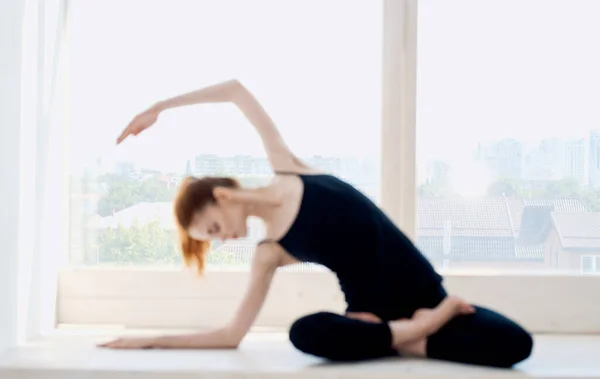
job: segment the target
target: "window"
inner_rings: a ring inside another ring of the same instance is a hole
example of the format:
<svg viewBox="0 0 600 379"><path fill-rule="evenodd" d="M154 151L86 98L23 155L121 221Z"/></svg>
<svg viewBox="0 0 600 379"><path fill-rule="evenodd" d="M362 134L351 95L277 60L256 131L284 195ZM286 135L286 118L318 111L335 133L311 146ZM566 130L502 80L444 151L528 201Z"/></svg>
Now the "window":
<svg viewBox="0 0 600 379"><path fill-rule="evenodd" d="M600 255L596 256L592 256L584 255L582 256L581 257L581 273L584 274L591 274L600 273Z"/></svg>
<svg viewBox="0 0 600 379"><path fill-rule="evenodd" d="M159 126L117 150L112 146L114 138L133 114L164 95L189 90L235 75L247 83L273 115L294 150L329 171L337 171L329 156L357 158L351 164L369 180L359 180L340 172L378 202L445 274L447 290L512 316L533 332L600 333L594 312L583 311L596 301L589 296L600 292L600 283L595 276L550 274L556 270L581 274L582 255L596 255L595 186L589 183L594 119L593 104L597 103L597 59L592 38L598 13L591 1L565 2L559 10L555 3L537 1L515 2L451 0L448 4L426 0L414 0L295 2L236 1L144 2L145 17L133 31L127 23L143 2L94 2L83 0L71 3L71 121L72 125L71 266L60 274L58 320L63 323L118 324L139 327L195 327L221 324L235 308L248 274L236 247L218 252L204 281L196 281L165 266L179 264L175 248L158 259L143 248L108 249L111 255L127 253L126 259L105 260L95 236L84 227L114 214L111 207L105 207L105 216L94 217L107 194L106 167L127 180L121 187L131 189L131 183L161 171L234 174L238 170L255 176L245 184L256 185L267 175L257 136L235 111L214 105L177 110L162 118ZM298 268L279 274L256 325L287 327L297 316L321 310L344 311L344 302L333 274ZM168 206L156 210L146 208L152 232L168 233L169 224L157 224L154 213L171 212ZM252 24L246 18L263 8L280 16ZM138 233L143 220L121 212L121 231L131 224ZM242 36L219 33L205 34L215 22L222 31L246 29ZM308 97L285 99L289 87L312 92ZM246 144L218 144L221 134L238 136ZM169 202L170 194L159 193L141 203ZM524 138L535 138L533 150L526 150ZM353 88L341 88L351 76ZM225 10L234 6L239 10L236 16ZM120 228L105 228L110 237ZM582 149L585 175L581 185ZM311 111L297 111L297 102ZM466 268L466 274L457 275L456 268ZM178 175L165 181L176 184ZM202 132L210 124L212 135ZM239 156L252 156L252 164Z"/></svg>
<svg viewBox="0 0 600 379"><path fill-rule="evenodd" d="M470 0L440 1L419 0L418 30L417 109L418 228L416 243L437 266L447 265L451 269L484 269L555 272L584 272L592 260L576 258L583 252L592 256L600 253L600 114L597 105L600 100L600 55L595 38L600 32L600 4L594 1L493 0L483 1Z"/></svg>
<svg viewBox="0 0 600 379"><path fill-rule="evenodd" d="M158 124L141 138L129 140L117 149L114 145L115 137L133 116L158 100L232 78L238 78L253 91L275 120L292 150L310 164L348 180L373 199L379 201L380 118L382 11L380 2L362 1L349 3L341 0L321 2L179 0L175 1L113 0L99 2L83 0L70 3L70 29L71 215L70 252L72 264L88 266L161 266L181 264L175 240L171 201L179 183L187 175L213 175L234 176L247 186L261 185L269 180L271 171L257 134L235 108L223 105L209 105L173 110L162 115ZM209 269L246 268L255 243L263 234L259 220L249 220L249 239L223 244L215 242L209 258Z"/></svg>

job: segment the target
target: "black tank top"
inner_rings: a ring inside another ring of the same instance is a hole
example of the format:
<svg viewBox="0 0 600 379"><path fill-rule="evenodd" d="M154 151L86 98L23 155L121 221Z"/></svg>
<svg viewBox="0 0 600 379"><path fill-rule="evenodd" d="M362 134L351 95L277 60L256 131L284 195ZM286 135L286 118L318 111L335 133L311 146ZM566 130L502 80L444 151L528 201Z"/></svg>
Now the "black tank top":
<svg viewBox="0 0 600 379"><path fill-rule="evenodd" d="M373 202L351 185L331 175L306 175L294 174L303 181L304 188L299 212L287 233L277 242L290 254L300 261L321 264L336 274L348 305L348 311L369 311L387 320L397 316L403 304L413 303L422 291L437 290L442 280L430 263L413 244ZM289 175L292 173L277 173L281 175ZM264 240L260 243L275 241Z"/></svg>

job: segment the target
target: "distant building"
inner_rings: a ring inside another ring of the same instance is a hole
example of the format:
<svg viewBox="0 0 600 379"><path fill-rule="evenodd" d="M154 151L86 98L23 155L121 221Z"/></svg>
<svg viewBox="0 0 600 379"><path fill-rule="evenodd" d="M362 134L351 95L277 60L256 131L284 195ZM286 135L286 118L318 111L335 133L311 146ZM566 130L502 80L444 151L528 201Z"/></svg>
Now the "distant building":
<svg viewBox="0 0 600 379"><path fill-rule="evenodd" d="M268 175L272 173L270 165L266 158L258 157L254 157L246 155L226 156L221 156L210 154L203 154L195 157L192 171L195 176L219 176Z"/></svg>
<svg viewBox="0 0 600 379"><path fill-rule="evenodd" d="M538 268L559 268L549 252L553 245L549 245L547 234L550 229L552 215L571 213L586 217L589 213L583 203L578 199L523 199L515 197L469 198L420 198L418 209L418 227L416 245L435 264L442 267L465 268L513 268L517 269Z"/></svg>
<svg viewBox="0 0 600 379"><path fill-rule="evenodd" d="M569 141L566 143L565 152L566 156L565 163L566 164L565 177L573 180L581 185L586 184L586 147L584 138L579 140Z"/></svg>
<svg viewBox="0 0 600 379"><path fill-rule="evenodd" d="M461 268L564 269L600 272L600 213L590 213L579 199L568 198L560 199L526 199L499 196L488 198L434 198L420 197L418 205L418 229L416 239L416 246L438 267ZM172 203L159 203L140 203L107 217L94 217L86 226L88 253L83 255L89 257L94 255L95 237L101 229L122 227L129 228L158 220L163 229L176 231L172 210ZM263 221L252 217L248 221L248 236L242 239L213 243L213 251L226 254L237 263L249 262L257 242L265 237Z"/></svg>
<svg viewBox="0 0 600 379"><path fill-rule="evenodd" d="M476 153L476 159L486 164L495 179L522 179L523 175L523 146L521 142L513 139L507 139L488 144L479 144Z"/></svg>
<svg viewBox="0 0 600 379"><path fill-rule="evenodd" d="M193 167L193 174L197 176L207 176L222 175L224 172L224 166L222 161L223 159L217 155L211 154L203 154L195 157Z"/></svg>
<svg viewBox="0 0 600 379"><path fill-rule="evenodd" d="M596 188L600 188L600 131L596 130L590 133L589 144L589 183L592 187Z"/></svg>
<svg viewBox="0 0 600 379"><path fill-rule="evenodd" d="M129 175L134 172L136 171L136 165L132 162L121 161L115 163L115 173L119 175Z"/></svg>
<svg viewBox="0 0 600 379"><path fill-rule="evenodd" d="M594 213L567 212L563 213L551 213L549 220L550 228L548 228L546 235L546 253L550 258L554 267L560 270L565 270L578 272L582 274L600 274L600 213Z"/></svg>
<svg viewBox="0 0 600 379"><path fill-rule="evenodd" d="M341 172L342 163L342 159L338 157L325 157L318 155L316 155L305 159L308 164L324 172L331 173L329 174L339 175Z"/></svg>
<svg viewBox="0 0 600 379"><path fill-rule="evenodd" d="M259 175L271 175L273 172L270 164L267 158L263 157L257 157L252 160L252 174Z"/></svg>
<svg viewBox="0 0 600 379"><path fill-rule="evenodd" d="M540 142L540 154L542 154L545 167L543 169L549 171L549 176L543 180L560 180L566 178L566 163L567 159L566 150L566 141L554 138L552 139L545 139Z"/></svg>
<svg viewBox="0 0 600 379"><path fill-rule="evenodd" d="M184 177L180 175L166 174L159 174L156 178L157 182L163 183L169 189L176 187L182 182L183 178Z"/></svg>
<svg viewBox="0 0 600 379"><path fill-rule="evenodd" d="M529 181L541 181L552 180L551 178L552 174L551 169L547 163L546 158L540 151L532 151L534 152L529 152L524 155L523 174L523 179Z"/></svg>
<svg viewBox="0 0 600 379"><path fill-rule="evenodd" d="M426 174L425 182L432 184L445 184L449 183L450 173L450 167L447 162L436 160L427 163Z"/></svg>

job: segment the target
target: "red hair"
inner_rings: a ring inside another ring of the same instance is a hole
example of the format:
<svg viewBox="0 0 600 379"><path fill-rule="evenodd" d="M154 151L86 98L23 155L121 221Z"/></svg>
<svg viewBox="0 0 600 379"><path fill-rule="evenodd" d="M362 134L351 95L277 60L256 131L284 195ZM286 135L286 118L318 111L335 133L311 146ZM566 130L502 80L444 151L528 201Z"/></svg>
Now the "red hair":
<svg viewBox="0 0 600 379"><path fill-rule="evenodd" d="M187 266L195 267L200 275L204 272L206 256L210 248L210 241L203 241L194 239L188 235L188 230L193 220L194 212L202 210L205 206L216 203L214 195L214 189L218 187L239 188L239 183L234 179L230 178L206 177L201 179L193 177L186 177L180 186L179 190L174 203L174 212L184 261Z"/></svg>

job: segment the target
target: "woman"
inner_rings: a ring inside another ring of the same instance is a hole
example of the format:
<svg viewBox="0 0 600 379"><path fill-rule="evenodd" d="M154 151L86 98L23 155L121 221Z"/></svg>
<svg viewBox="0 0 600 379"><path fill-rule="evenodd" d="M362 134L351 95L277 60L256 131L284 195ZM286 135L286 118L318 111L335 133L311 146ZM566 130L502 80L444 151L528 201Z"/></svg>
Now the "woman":
<svg viewBox="0 0 600 379"><path fill-rule="evenodd" d="M236 348L251 327L265 299L277 267L300 262L312 262L324 265L337 275L348 306L346 315L324 312L302 317L291 326L290 339L294 346L303 352L336 361L354 361L396 355L406 355L501 367L509 367L527 358L532 350L532 337L514 322L488 309L472 306L453 296L447 296L440 277L428 261L378 207L350 185L332 176L320 173L300 161L287 147L273 122L251 93L237 81L228 81L158 103L133 119L118 139L117 144L129 136L138 134L155 123L160 113L171 108L203 103L230 102L239 108L258 131L276 176L270 185L257 189L242 189L232 178L189 178L183 183L175 203L175 215L181 234L183 252L186 262L202 270L210 239L226 240L246 236L246 217L257 216L265 221L267 238L258 245L252 264L250 284L242 303L229 324L209 332L178 336L120 339L100 346L111 348Z"/></svg>

